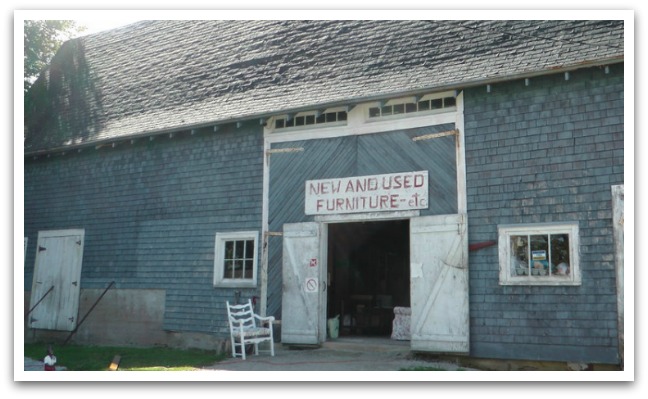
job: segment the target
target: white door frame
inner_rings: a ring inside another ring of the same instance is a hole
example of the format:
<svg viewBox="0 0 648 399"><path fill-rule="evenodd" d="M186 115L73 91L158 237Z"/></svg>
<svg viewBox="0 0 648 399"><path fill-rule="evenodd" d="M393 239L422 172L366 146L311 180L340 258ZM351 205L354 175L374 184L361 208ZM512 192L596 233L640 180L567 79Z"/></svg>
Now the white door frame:
<svg viewBox="0 0 648 399"><path fill-rule="evenodd" d="M456 111L412 118L397 119L389 121L366 123L365 116L369 103L357 105L348 113L348 126L333 128L325 128L321 130L307 130L284 134L277 134L268 129L264 130L262 229L263 251L260 278L261 282L260 293L260 312L265 315L267 310L268 258L268 236L282 233L269 231L269 211L270 159L272 143L276 143L356 135L370 134L408 128L428 126L454 122L457 133L456 146L457 213L465 218L467 211L467 198L465 152L464 111L464 97L462 91L456 93ZM407 212L318 216L313 219L321 225L325 226L330 223L344 223L358 221L373 221L403 219L411 219L420 215L419 211ZM326 337L326 295L324 295L324 305L320 313L320 336ZM328 246L326 233L320 237L320 247L325 255ZM410 259L413 254L410 248ZM466 290L465 297L469 296ZM319 231L328 229L325 227ZM467 269L467 258L465 264Z"/></svg>
<svg viewBox="0 0 648 399"><path fill-rule="evenodd" d="M262 256L260 268L260 314L265 315L267 311L268 285L268 248L270 235L280 235L280 232L270 232L269 227L269 206L271 147L273 143L287 142L379 133L402 129L430 126L447 123L455 123L455 128L458 132L456 150L457 190L457 210L459 214L467 214L467 202L464 125L464 92L459 90L456 94L456 110L452 112L447 112L376 122L366 123L366 115L372 102L360 104L349 111L347 126L317 129L308 129L281 134L273 133L271 129L264 128L263 163L262 225ZM326 223L332 223L356 220L354 215L347 215L339 220L334 217L327 219L323 218L314 220ZM358 217L367 220L386 220L397 217L386 215L365 214Z"/></svg>

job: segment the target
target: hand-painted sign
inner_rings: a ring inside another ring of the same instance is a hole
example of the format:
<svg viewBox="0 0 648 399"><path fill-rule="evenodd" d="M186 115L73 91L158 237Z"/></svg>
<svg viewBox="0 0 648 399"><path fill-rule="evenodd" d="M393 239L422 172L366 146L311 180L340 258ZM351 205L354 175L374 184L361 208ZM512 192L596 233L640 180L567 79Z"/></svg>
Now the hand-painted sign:
<svg viewBox="0 0 648 399"><path fill-rule="evenodd" d="M352 213L428 209L428 171L411 172L332 179L314 180L306 181L305 192L305 214L310 215L341 214Z"/></svg>

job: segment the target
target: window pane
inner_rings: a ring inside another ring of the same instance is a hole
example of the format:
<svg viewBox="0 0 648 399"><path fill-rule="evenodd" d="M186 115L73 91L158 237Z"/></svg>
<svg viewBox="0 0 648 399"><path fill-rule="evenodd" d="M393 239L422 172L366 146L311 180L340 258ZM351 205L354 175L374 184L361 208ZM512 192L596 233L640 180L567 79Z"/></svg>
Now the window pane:
<svg viewBox="0 0 648 399"><path fill-rule="evenodd" d="M510 268L512 276L524 276L529 274L528 249L528 236L511 236L511 247L512 257L511 261L512 263Z"/></svg>
<svg viewBox="0 0 648 399"><path fill-rule="evenodd" d="M456 98L454 97L448 97L444 98L444 107L448 107L455 106L456 104Z"/></svg>
<svg viewBox="0 0 648 399"><path fill-rule="evenodd" d="M335 122L337 117L337 115L335 112L325 113L326 117L326 121L327 123L331 122Z"/></svg>
<svg viewBox="0 0 648 399"><path fill-rule="evenodd" d="M243 261L239 260L235 260L237 261L234 261L234 273L233 278L237 279L241 279L243 276Z"/></svg>
<svg viewBox="0 0 648 399"><path fill-rule="evenodd" d="M298 126L303 126L305 123L305 117L303 116L299 116L295 118L295 125Z"/></svg>
<svg viewBox="0 0 648 399"><path fill-rule="evenodd" d="M549 256L548 235L533 235L530 237L531 263L531 274L535 276L543 276L548 274L548 264Z"/></svg>
<svg viewBox="0 0 648 399"><path fill-rule="evenodd" d="M253 277L253 261L251 260L246 260L245 263L245 267L244 278L247 279L252 279Z"/></svg>
<svg viewBox="0 0 648 399"><path fill-rule="evenodd" d="M233 261L229 260L224 262L223 278L232 278L233 276L234 265Z"/></svg>
<svg viewBox="0 0 648 399"><path fill-rule="evenodd" d="M405 112L405 104L397 104L393 106L393 114L401 114Z"/></svg>
<svg viewBox="0 0 648 399"><path fill-rule="evenodd" d="M322 113L316 118L316 123L325 123L326 121L326 115Z"/></svg>
<svg viewBox="0 0 648 399"><path fill-rule="evenodd" d="M369 110L369 117L379 117L380 115L380 108L376 107L371 107Z"/></svg>
<svg viewBox="0 0 648 399"><path fill-rule="evenodd" d="M391 115L392 113L392 106L390 105L385 105L387 106L383 106L381 112L383 117L384 116Z"/></svg>
<svg viewBox="0 0 648 399"><path fill-rule="evenodd" d="M431 109L439 109L443 107L443 100L441 99L434 99L432 100L431 101Z"/></svg>
<svg viewBox="0 0 648 399"><path fill-rule="evenodd" d="M429 110L430 108L430 101L428 100L424 100L426 101L422 101L418 102L418 107L419 111Z"/></svg>
<svg viewBox="0 0 648 399"><path fill-rule="evenodd" d="M275 122L275 128L284 128L285 124L285 120L283 119L277 119Z"/></svg>
<svg viewBox="0 0 648 399"><path fill-rule="evenodd" d="M552 274L562 276L570 276L570 263L569 240L569 234L557 234L555 235L551 235L551 254Z"/></svg>
<svg viewBox="0 0 648 399"><path fill-rule="evenodd" d="M307 125L311 125L315 124L315 115L307 115L305 118L306 123Z"/></svg>
<svg viewBox="0 0 648 399"><path fill-rule="evenodd" d="M343 111L337 113L337 120L340 121L346 121L347 119L347 112Z"/></svg>
<svg viewBox="0 0 648 399"><path fill-rule="evenodd" d="M225 250L224 259L233 259L234 255L234 241L226 241L225 244Z"/></svg>
<svg viewBox="0 0 648 399"><path fill-rule="evenodd" d="M406 104L405 105L405 109L406 113L410 113L418 111L417 110L417 104L415 103L408 103Z"/></svg>
<svg viewBox="0 0 648 399"><path fill-rule="evenodd" d="M253 259L254 257L254 241L252 240L249 240L245 241L245 258L248 259Z"/></svg>
<svg viewBox="0 0 648 399"><path fill-rule="evenodd" d="M244 256L244 241L235 241L235 259L242 259Z"/></svg>

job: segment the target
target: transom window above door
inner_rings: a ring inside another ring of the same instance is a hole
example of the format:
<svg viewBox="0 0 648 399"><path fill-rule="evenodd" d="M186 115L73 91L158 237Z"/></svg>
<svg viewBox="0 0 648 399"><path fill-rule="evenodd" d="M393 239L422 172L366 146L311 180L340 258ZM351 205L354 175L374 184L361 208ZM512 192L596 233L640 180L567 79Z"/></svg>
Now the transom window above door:
<svg viewBox="0 0 648 399"><path fill-rule="evenodd" d="M453 94L443 97L429 96L414 97L397 100L391 100L383 104L379 104L368 108L368 116L369 120L378 118L404 116L406 114L414 114L427 112L444 111L448 109L456 107L456 96Z"/></svg>
<svg viewBox="0 0 648 399"><path fill-rule="evenodd" d="M297 116L289 115L285 115L274 118L274 130L293 128L301 128L313 126L328 126L345 124L347 119L347 111L340 111L322 112L312 111L298 114Z"/></svg>

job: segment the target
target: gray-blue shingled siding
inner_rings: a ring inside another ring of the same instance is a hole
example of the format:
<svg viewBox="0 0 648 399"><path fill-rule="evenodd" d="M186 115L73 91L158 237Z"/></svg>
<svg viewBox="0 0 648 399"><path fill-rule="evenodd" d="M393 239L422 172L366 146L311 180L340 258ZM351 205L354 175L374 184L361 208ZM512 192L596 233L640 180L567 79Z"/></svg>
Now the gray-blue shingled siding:
<svg viewBox="0 0 648 399"><path fill-rule="evenodd" d="M152 141L142 139L132 144L125 142L115 148L87 149L81 152L25 161L25 234L29 239L25 269L25 290L31 290L36 243L39 230L85 228L85 241L81 283L82 288L103 288L114 280L118 289L166 289L164 328L169 330L199 332L228 335L224 302L234 298L234 289L214 289L213 283L215 232L250 230L261 231L263 142L261 129L257 122L238 129L230 128L190 135L161 136ZM246 298L259 294L255 289L243 289L241 295Z"/></svg>
<svg viewBox="0 0 648 399"><path fill-rule="evenodd" d="M601 67L572 72L568 80L561 74L531 79L529 87L523 80L492 86L490 94L484 86L465 90L465 127L469 236L470 243L497 240L497 224L578 221L580 230L580 266L582 273L582 285L568 287L532 286L499 286L499 260L496 246L470 253L470 294L471 356L495 358L618 363L618 349L614 249L611 204L611 186L624 183L623 64L611 66L607 75Z"/></svg>

